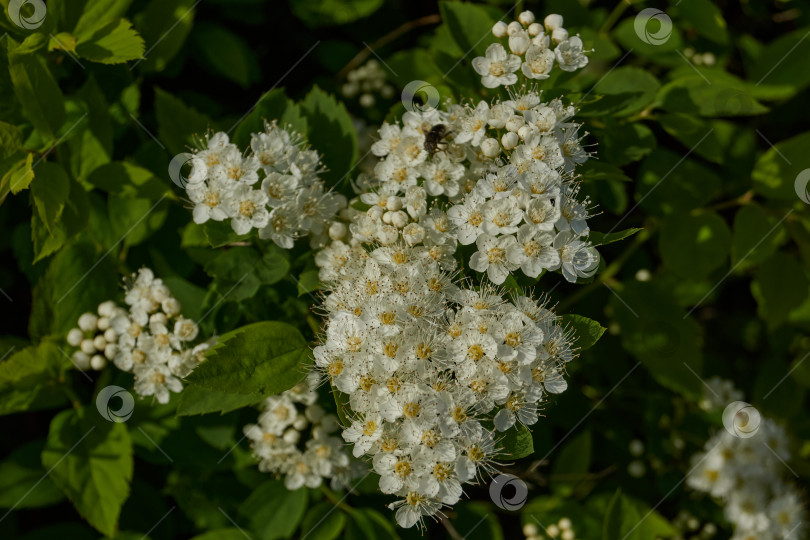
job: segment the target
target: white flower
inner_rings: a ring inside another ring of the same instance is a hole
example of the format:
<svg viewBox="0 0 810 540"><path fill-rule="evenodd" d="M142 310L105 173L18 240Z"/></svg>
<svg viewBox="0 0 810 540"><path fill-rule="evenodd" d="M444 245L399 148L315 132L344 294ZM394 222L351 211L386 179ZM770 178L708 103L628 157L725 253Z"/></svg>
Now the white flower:
<svg viewBox="0 0 810 540"><path fill-rule="evenodd" d="M511 85L517 82L517 76L513 73L520 67L521 61L518 56L508 54L501 44L495 42L487 48L485 56L473 59L472 64L476 72L482 76L482 84L487 88L495 88L502 85Z"/></svg>
<svg viewBox="0 0 810 540"><path fill-rule="evenodd" d="M552 247L554 237L552 233L539 230L530 225L525 224L517 231L517 242L507 251L507 257L511 263L518 265L527 276L534 278L538 277L543 270L557 267L560 263L560 258L557 250Z"/></svg>
<svg viewBox="0 0 810 540"><path fill-rule="evenodd" d="M233 231L240 235L246 234L253 228L262 228L267 225L270 217L266 207L268 199L267 195L261 190L253 190L249 185L241 184L236 186L229 196L226 205L228 214L231 218L231 224Z"/></svg>
<svg viewBox="0 0 810 540"><path fill-rule="evenodd" d="M169 368L166 364L158 363L139 364L134 366L135 380L135 389L138 394L142 396L154 396L159 403L164 404L168 403L170 395L170 391L177 393L183 390L183 384L172 374Z"/></svg>
<svg viewBox="0 0 810 540"><path fill-rule="evenodd" d="M521 67L523 73L527 78L540 80L548 78L554 63L555 54L548 49L536 44L532 44L528 49L526 53L526 58Z"/></svg>
<svg viewBox="0 0 810 540"><path fill-rule="evenodd" d="M232 188L221 181L212 179L204 183L192 184L187 185L187 192L191 201L195 204L193 211L193 219L195 223L202 224L211 219L215 221L222 221L228 217L225 207L225 203Z"/></svg>
<svg viewBox="0 0 810 540"><path fill-rule="evenodd" d="M554 248L559 251L559 255L561 263L562 273L566 280L570 282L576 282L577 277L587 278L592 276L598 270L600 258L597 251L587 243L577 239L577 236L568 231L564 231L557 234L553 243Z"/></svg>
<svg viewBox="0 0 810 540"><path fill-rule="evenodd" d="M554 52L560 69L570 72L582 68L588 64L588 57L583 54L583 44L579 36L574 36L563 41L555 48Z"/></svg>
<svg viewBox="0 0 810 540"><path fill-rule="evenodd" d="M516 242L515 237L510 235L497 238L488 234L481 234L476 241L478 251L470 258L470 267L479 272L487 272L488 279L496 284L502 284L511 271L517 268L517 265L509 261L507 257L507 252Z"/></svg>

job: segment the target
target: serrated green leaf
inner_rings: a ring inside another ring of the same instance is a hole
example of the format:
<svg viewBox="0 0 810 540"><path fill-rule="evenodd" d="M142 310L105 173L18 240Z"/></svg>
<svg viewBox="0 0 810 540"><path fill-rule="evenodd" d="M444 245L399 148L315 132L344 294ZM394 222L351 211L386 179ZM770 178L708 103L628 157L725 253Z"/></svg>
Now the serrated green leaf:
<svg viewBox="0 0 810 540"><path fill-rule="evenodd" d="M13 47L14 41L9 37L5 37L9 48L9 71L15 94L21 105L26 116L36 129L49 139L53 139L66 119L64 99L61 91L54 78L51 74L43 57L39 55L24 52L27 40L17 48Z"/></svg>
<svg viewBox="0 0 810 540"><path fill-rule="evenodd" d="M643 228L629 228L624 230L611 233L601 233L597 231L593 231L589 234L588 239L594 246L604 245L623 240L643 230Z"/></svg>
<svg viewBox="0 0 810 540"><path fill-rule="evenodd" d="M755 204L750 204L742 207L738 210L734 218L732 243L731 247L732 265L735 269L741 271L749 267L759 264L775 252L779 245L785 238L784 228L777 225L778 221L776 217L770 216L759 206Z"/></svg>
<svg viewBox="0 0 810 540"><path fill-rule="evenodd" d="M755 192L764 196L777 199L785 199L795 201L797 197L796 188L796 180L800 173L807 168L806 156L807 150L810 146L810 132L806 132L789 139L778 142L767 150L757 161L751 173ZM804 189L808 192L808 183L805 181Z"/></svg>
<svg viewBox="0 0 810 540"><path fill-rule="evenodd" d="M664 264L676 273L689 279L700 279L725 262L731 245L731 232L723 219L715 212L696 215L680 214L672 214L665 219L661 229L659 247Z"/></svg>
<svg viewBox="0 0 810 540"><path fill-rule="evenodd" d="M87 179L89 183L111 194L119 195L124 198L136 198L157 199L168 192L169 186L158 178L150 171L132 163L116 161L101 165L91 173Z"/></svg>
<svg viewBox="0 0 810 540"><path fill-rule="evenodd" d="M443 1L439 5L442 19L447 25L458 47L465 52L469 52L475 56L483 56L488 46L497 40L492 36L492 29L495 21L483 7L471 3Z"/></svg>
<svg viewBox="0 0 810 540"><path fill-rule="evenodd" d="M808 279L804 270L796 258L785 253L777 252L772 255L760 265L755 275L755 279L751 284L752 292L757 301L758 313L770 329L775 329L788 320L791 311L800 306L808 296Z"/></svg>
<svg viewBox="0 0 810 540"><path fill-rule="evenodd" d="M61 216L70 191L70 181L64 169L58 164L47 162L38 164L35 181L31 183L30 187L36 208L41 219L48 231L53 231L54 226Z"/></svg>
<svg viewBox="0 0 810 540"><path fill-rule="evenodd" d="M58 502L65 497L47 476L46 471L42 466L39 457L44 441L36 441L19 446L9 457L0 463L0 508L16 509L31 508L49 506Z"/></svg>
<svg viewBox="0 0 810 540"><path fill-rule="evenodd" d="M33 170L33 154L29 153L26 157L15 165L11 167L4 177L4 182L7 182L9 189L12 194L16 194L23 190L28 188L36 176Z"/></svg>
<svg viewBox="0 0 810 540"><path fill-rule="evenodd" d="M594 345L599 340L606 330L606 328L602 327L598 322L580 315L570 314L566 314L561 317L561 321L564 327L568 326L574 329L576 337L574 345L581 350L586 350Z"/></svg>
<svg viewBox="0 0 810 540"><path fill-rule="evenodd" d="M251 530L255 532L260 540L273 540L289 537L297 528L306 510L308 498L308 490L303 488L291 491L287 490L281 480L276 480L263 483L251 493L247 500L240 506L239 513L247 519L250 523Z"/></svg>
<svg viewBox="0 0 810 540"><path fill-rule="evenodd" d="M339 536L346 524L346 515L329 502L322 502L310 509L304 517L301 528L302 535L309 539L316 540L333 540Z"/></svg>
<svg viewBox="0 0 810 540"><path fill-rule="evenodd" d="M224 414L244 407L257 404L263 400L263 394L234 394L201 387L188 383L184 388L180 396L177 412L177 416L186 416L216 413Z"/></svg>
<svg viewBox="0 0 810 540"><path fill-rule="evenodd" d="M690 2L677 4L681 18L689 22L697 31L702 36L709 40L721 45L728 44L728 31L726 23L719 8L712 3L711 0L691 0Z"/></svg>
<svg viewBox="0 0 810 540"><path fill-rule="evenodd" d="M76 49L77 54L84 59L105 64L117 64L137 59L142 58L145 50L144 40L132 26L131 22L126 19L119 19L109 23L87 36L78 38Z"/></svg>
<svg viewBox="0 0 810 540"><path fill-rule="evenodd" d="M309 270L300 274L297 280L297 288L299 297L318 290L322 287L319 277L319 270Z"/></svg>
<svg viewBox="0 0 810 540"><path fill-rule="evenodd" d="M519 459L530 455L534 453L533 442L531 431L521 424L517 424L512 428L508 429L504 434L504 439L500 442L503 448L505 459Z"/></svg>
<svg viewBox="0 0 810 540"><path fill-rule="evenodd" d="M587 474L591 463L592 445L592 436L590 430L586 430L566 442L553 460L551 469L552 481L552 488L566 496L572 492L574 486L582 480L583 476Z"/></svg>
<svg viewBox="0 0 810 540"><path fill-rule="evenodd" d="M188 150L187 145L192 144L195 136L202 136L211 125L211 121L207 116L188 106L176 97L156 87L155 92L155 108L158 127L158 137L168 148L171 152L176 154Z"/></svg>
<svg viewBox="0 0 810 540"><path fill-rule="evenodd" d="M242 87L246 87L251 83L259 78L260 68L254 51L243 38L222 26L205 22L198 24L193 31L196 48L200 58L204 61L203 65L222 77L231 81Z"/></svg>
<svg viewBox="0 0 810 540"><path fill-rule="evenodd" d="M679 212L685 212L704 205L719 195L722 183L720 177L707 167L694 160L683 159L683 156L662 148L654 150L640 166L636 188L636 196L642 208L654 215L666 215Z"/></svg>
<svg viewBox="0 0 810 540"><path fill-rule="evenodd" d="M303 380L312 361L311 351L307 342L296 328L285 323L266 321L245 326L219 336L217 344L206 353L206 360L187 378L193 383L206 388L234 394L257 394L268 395L283 392Z"/></svg>
<svg viewBox="0 0 810 540"><path fill-rule="evenodd" d="M163 71L182 47L191 30L195 16L196 0L151 0L144 11L139 14L135 21L136 26L149 48L148 56L137 65L144 71Z"/></svg>
<svg viewBox="0 0 810 540"><path fill-rule="evenodd" d="M322 156L322 160L328 171L323 176L328 187L334 186L348 175L357 158L357 147L356 132L351 117L343 104L338 101L315 85L300 104L307 121L307 136L310 143Z"/></svg>
<svg viewBox="0 0 810 540"><path fill-rule="evenodd" d="M7 414L61 404L64 400L58 389L60 382L60 373L71 366L70 360L60 352L57 345L44 341L37 348L33 346L18 350L15 346L0 353L6 359L0 363L0 414Z"/></svg>

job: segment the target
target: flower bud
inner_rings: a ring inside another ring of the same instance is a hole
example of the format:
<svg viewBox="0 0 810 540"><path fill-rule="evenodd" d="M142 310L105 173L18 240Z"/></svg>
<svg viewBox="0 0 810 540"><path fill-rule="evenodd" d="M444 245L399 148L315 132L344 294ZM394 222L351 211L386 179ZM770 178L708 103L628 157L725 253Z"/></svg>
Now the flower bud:
<svg viewBox="0 0 810 540"><path fill-rule="evenodd" d="M90 360L90 366L93 370L100 371L106 366L107 362L106 358L100 355L94 355Z"/></svg>
<svg viewBox="0 0 810 540"><path fill-rule="evenodd" d="M546 16L544 20L544 24L547 30L552 31L558 28L561 28L563 24L563 17L558 14L551 14Z"/></svg>
<svg viewBox="0 0 810 540"><path fill-rule="evenodd" d="M532 11L526 10L519 14L518 18L519 22L525 26L531 25L535 20L535 16Z"/></svg>
<svg viewBox="0 0 810 540"><path fill-rule="evenodd" d="M505 126L508 131L512 132L516 132L526 124L522 116L513 115L506 121Z"/></svg>
<svg viewBox="0 0 810 540"><path fill-rule="evenodd" d="M480 148L483 153L486 157L493 158L497 156L500 152L501 148L499 143L496 139L492 138L488 138L481 142Z"/></svg>
<svg viewBox="0 0 810 540"><path fill-rule="evenodd" d="M402 207L402 202L400 197L392 195L387 198L386 205L387 209L394 211L400 210Z"/></svg>
<svg viewBox="0 0 810 540"><path fill-rule="evenodd" d="M543 32L543 26L539 23L534 23L530 24L528 28L528 32L530 36L537 36Z"/></svg>
<svg viewBox="0 0 810 540"><path fill-rule="evenodd" d="M560 43L568 38L568 33L566 29L562 28L558 28L553 30L551 38L556 43Z"/></svg>
<svg viewBox="0 0 810 540"><path fill-rule="evenodd" d="M162 308L167 317L172 317L177 315L180 313L181 307L180 303L176 298L170 297L162 302Z"/></svg>
<svg viewBox="0 0 810 540"><path fill-rule="evenodd" d="M72 361L77 368L78 369L84 371L90 368L90 356L81 351L75 351L72 356Z"/></svg>
<svg viewBox="0 0 810 540"><path fill-rule="evenodd" d="M519 142L519 138L517 134L513 132L507 132L502 136L501 141L504 149L510 150L516 147Z"/></svg>
<svg viewBox="0 0 810 540"><path fill-rule="evenodd" d="M521 29L522 30L510 34L508 41L510 49L515 55L523 55L528 49L531 44L531 39L529 35L525 30Z"/></svg>
<svg viewBox="0 0 810 540"><path fill-rule="evenodd" d="M84 338L83 332L78 328L73 328L68 332L66 340L68 344L74 347L79 346Z"/></svg>
<svg viewBox="0 0 810 540"><path fill-rule="evenodd" d="M425 232L424 228L416 223L411 223L403 228L402 234L403 238L408 245L412 246L417 244L423 241L425 237Z"/></svg>
<svg viewBox="0 0 810 540"><path fill-rule="evenodd" d="M288 429L283 436L284 441L293 444L297 444L300 439L300 433L294 429Z"/></svg>
<svg viewBox="0 0 810 540"><path fill-rule="evenodd" d="M98 318L97 324L97 328L102 331L106 331L109 328L110 324L110 318L106 316L102 316Z"/></svg>
<svg viewBox="0 0 810 540"><path fill-rule="evenodd" d="M93 340L93 344L96 350L101 351L103 351L107 344L107 342L104 337L103 335L97 335Z"/></svg>
<svg viewBox="0 0 810 540"><path fill-rule="evenodd" d="M522 31L523 29L522 25L518 22L514 21L510 23L509 24L507 28L507 34L511 36L511 35L515 33L515 32Z"/></svg>
<svg viewBox="0 0 810 540"><path fill-rule="evenodd" d="M401 211L392 212L390 213L391 217L391 224L398 228L402 228L406 226L409 220L407 212Z"/></svg>
<svg viewBox="0 0 810 540"><path fill-rule="evenodd" d="M115 312L116 304L112 301L105 301L99 305L98 310L98 315L106 317L111 318Z"/></svg>
<svg viewBox="0 0 810 540"><path fill-rule="evenodd" d="M535 130L531 127L533 126L525 125L518 129L517 133L521 140L525 140L529 137L530 137L532 133Z"/></svg>
<svg viewBox="0 0 810 540"><path fill-rule="evenodd" d="M97 323L98 317L91 313L84 313L79 317L78 321L78 325L80 329L86 332L93 331L97 330Z"/></svg>
<svg viewBox="0 0 810 540"><path fill-rule="evenodd" d="M118 345L111 343L105 347L104 352L104 356L109 360L113 360L118 352Z"/></svg>
<svg viewBox="0 0 810 540"><path fill-rule="evenodd" d="M346 235L348 231L347 225L344 223L335 221L331 224L328 231L329 236L333 240L339 240L343 239Z"/></svg>
<svg viewBox="0 0 810 540"><path fill-rule="evenodd" d="M507 25L503 21L499 21L494 24L492 30L493 35L497 38L504 38L507 34Z"/></svg>
<svg viewBox="0 0 810 540"><path fill-rule="evenodd" d="M84 339L81 343L80 348L82 352L88 355L93 354L96 350L93 339Z"/></svg>

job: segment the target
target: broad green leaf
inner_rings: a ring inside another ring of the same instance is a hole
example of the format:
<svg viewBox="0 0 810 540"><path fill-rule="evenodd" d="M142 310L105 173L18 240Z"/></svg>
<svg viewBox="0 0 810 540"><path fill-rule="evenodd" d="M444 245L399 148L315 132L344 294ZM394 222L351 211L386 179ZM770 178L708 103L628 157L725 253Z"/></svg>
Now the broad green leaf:
<svg viewBox="0 0 810 540"><path fill-rule="evenodd" d="M601 233L597 231L593 231L589 234L588 239L594 246L605 245L626 239L643 230L643 228L629 228L624 230L611 233Z"/></svg>
<svg viewBox="0 0 810 540"><path fill-rule="evenodd" d="M67 142L70 149L70 170L75 178L83 180L98 167L109 162L112 156L113 146L113 127L106 100L95 78L91 76L79 91L78 95L84 102L88 116L88 128L83 130Z"/></svg>
<svg viewBox="0 0 810 540"><path fill-rule="evenodd" d="M522 458L530 455L534 453L533 442L531 431L521 424L517 424L512 428L503 433L504 437L501 443L503 447L504 458L509 460Z"/></svg>
<svg viewBox="0 0 810 540"><path fill-rule="evenodd" d="M111 194L108 199L108 216L115 235L121 240L124 245L131 246L140 244L158 231L165 221L168 214L169 202L162 199L155 201L150 199L129 197Z"/></svg>
<svg viewBox="0 0 810 540"><path fill-rule="evenodd" d="M626 501L619 488L611 499L608 505L604 521L602 540L613 540L621 538L625 538L628 540L643 540L640 529L639 524L642 517L636 509Z"/></svg>
<svg viewBox="0 0 810 540"><path fill-rule="evenodd" d="M380 538L384 538L392 540L398 540L399 538L395 527L386 517L378 511L372 508L354 508L349 515L349 519L344 532L344 537L348 540L377 540Z"/></svg>
<svg viewBox="0 0 810 540"><path fill-rule="evenodd" d="M580 315L570 314L566 314L561 317L562 326L574 328L576 338L574 345L582 351L586 350L593 346L601 337L607 328L602 327L598 322Z"/></svg>
<svg viewBox="0 0 810 540"><path fill-rule="evenodd" d="M797 186L797 178L801 172L808 168L807 157L807 150L810 146L810 132L806 132L792 138L776 143L774 147L769 148L757 161L751 174L754 190L759 194L771 198L795 201L797 197L797 187L803 187L806 193L810 189L806 178L803 186Z"/></svg>
<svg viewBox="0 0 810 540"><path fill-rule="evenodd" d="M492 504L477 501L466 501L457 503L454 507L457 516L453 521L454 525L458 528L458 532L465 540L504 540L505 536L497 516L492 510ZM509 496L506 492L505 496Z"/></svg>
<svg viewBox="0 0 810 540"><path fill-rule="evenodd" d="M132 163L115 161L102 165L93 171L87 179L89 183L109 193L114 194L126 199L133 198L159 199L162 195L166 194L170 186L158 178L150 171Z"/></svg>
<svg viewBox="0 0 810 540"><path fill-rule="evenodd" d="M5 122L0 122L0 160L4 160L12 156L21 149L23 143L22 134L18 127Z"/></svg>
<svg viewBox="0 0 810 540"><path fill-rule="evenodd" d="M133 473L133 456L132 443L126 424L105 421L95 410L84 409L77 411L71 409L61 412L52 420L46 445L42 453L42 466L51 471L50 478L68 497L81 515L94 527L107 536L113 536L117 529L118 518L122 507L129 494L129 486Z"/></svg>
<svg viewBox="0 0 810 540"><path fill-rule="evenodd" d="M38 214L48 230L53 231L54 226L61 216L70 191L70 180L61 165L49 162L42 162L37 167L35 181L31 183L30 188Z"/></svg>
<svg viewBox="0 0 810 540"><path fill-rule="evenodd" d="M289 262L281 248L271 247L262 255L258 249L248 246L231 248L221 252L217 257L206 263L205 268L206 273L224 284L228 287L230 300L237 301L249 298L255 295L262 284L271 285L283 279L289 270Z"/></svg>
<svg viewBox="0 0 810 540"><path fill-rule="evenodd" d="M68 237L66 229L62 223L57 222L50 232L38 213L33 213L31 219L31 239L33 246L33 251L34 257L32 262L35 264L45 258L62 248L67 241Z"/></svg>
<svg viewBox="0 0 810 540"><path fill-rule="evenodd" d="M672 80L661 88L656 99L661 108L671 112L713 117L746 116L764 114L768 109L754 98L745 83L736 77L717 69L698 68L693 66L697 73L687 67L670 73Z"/></svg>
<svg viewBox="0 0 810 540"><path fill-rule="evenodd" d="M590 159L580 166L579 172L584 182L612 181L621 182L630 182L633 180L625 174L620 168L595 159Z"/></svg>
<svg viewBox="0 0 810 540"><path fill-rule="evenodd" d="M196 54L203 61L203 65L218 75L235 83L242 87L246 87L259 78L260 68L254 51L243 38L220 25L204 22L195 26L192 34L194 38Z"/></svg>
<svg viewBox="0 0 810 540"><path fill-rule="evenodd" d="M297 0L289 4L294 15L310 28L341 25L350 23L368 16L380 8L385 0L352 0L348 1L334 0Z"/></svg>
<svg viewBox="0 0 810 540"><path fill-rule="evenodd" d="M33 154L29 153L26 157L15 165L11 167L4 177L4 183L7 183L12 194L16 194L29 187L35 177L33 169Z"/></svg>
<svg viewBox="0 0 810 540"><path fill-rule="evenodd" d="M18 447L4 461L0 462L0 508L17 509L41 507L53 505L65 497L47 476L39 458L44 441L35 441Z"/></svg>
<svg viewBox="0 0 810 540"><path fill-rule="evenodd" d="M785 99L790 97L810 85L810 71L806 66L807 57L810 52L810 43L807 39L810 28L806 26L792 32L778 36L766 45L756 59L750 71L749 77L759 89L766 88L775 93L772 99Z"/></svg>
<svg viewBox="0 0 810 540"><path fill-rule="evenodd" d="M612 114L616 116L625 116L633 114L641 110L653 101L660 86L658 80L647 71L634 67L618 67L605 75L599 82L594 92L610 96L622 97L622 101Z"/></svg>
<svg viewBox="0 0 810 540"><path fill-rule="evenodd" d="M132 0L85 0L84 5L85 6L75 26L71 32L79 38L86 38L111 23L115 22L126 14ZM68 2L71 0L60 0L60 2Z"/></svg>
<svg viewBox="0 0 810 540"><path fill-rule="evenodd" d="M329 502L322 502L310 509L304 517L301 528L302 536L312 540L333 540L339 537L346 524L346 514Z"/></svg>
<svg viewBox="0 0 810 540"><path fill-rule="evenodd" d="M645 57L656 63L666 65L675 65L682 61L675 51L683 49L683 42L680 29L674 24L667 25L662 23L662 19L656 18L648 18L645 25L642 18L628 17L619 23L612 33L613 38L626 50L632 50L634 55ZM635 29L635 24L639 25L640 33Z"/></svg>
<svg viewBox="0 0 810 540"><path fill-rule="evenodd" d="M610 163L617 166L623 166L642 159L653 151L657 144L654 134L646 125L640 123L620 124L608 118L605 130L595 130L600 143L598 155Z"/></svg>
<svg viewBox="0 0 810 540"><path fill-rule="evenodd" d="M218 413L222 414L261 402L263 398L263 394L232 394L198 386L189 383L184 388L180 396L177 412L177 416L185 416Z"/></svg>
<svg viewBox="0 0 810 540"><path fill-rule="evenodd" d="M177 276L162 277L164 285L168 286L175 298L180 301L183 316L189 318L196 320L202 316L202 304L206 293L205 289L187 281Z"/></svg>
<svg viewBox="0 0 810 540"><path fill-rule="evenodd" d="M22 349L16 347L0 352L5 359L0 363L0 415L48 407L60 404L65 400L58 387L63 383L61 373L71 366L70 359L60 352L59 347L52 343L44 342L36 347L32 346Z"/></svg>
<svg viewBox="0 0 810 540"><path fill-rule="evenodd" d="M250 113L239 124L233 136L234 143L246 148L250 143L252 133L260 133L264 131L266 122L278 121L279 125L284 126L289 125L295 130L303 135L307 133L307 125L306 118L302 117L301 107L285 96L283 88L277 88L264 93Z"/></svg>
<svg viewBox="0 0 810 540"><path fill-rule="evenodd" d="M777 226L778 221L776 217L770 216L759 206L754 203L741 207L737 212L734 219L731 251L732 259L732 265L735 269L740 270L759 264L775 252L779 245L785 238L784 230L781 226Z"/></svg>
<svg viewBox="0 0 810 540"><path fill-rule="evenodd" d="M483 7L465 2L452 2L444 0L439 5L443 20L448 26L453 37L459 48L465 52L477 56L483 56L488 46L497 40L492 36L492 29L495 22Z"/></svg>
<svg viewBox="0 0 810 540"><path fill-rule="evenodd" d="M710 123L695 116L677 113L661 113L658 118L662 128L684 145L685 149L693 149L694 153L714 163L722 163L724 158L724 149L717 132Z"/></svg>
<svg viewBox="0 0 810 540"><path fill-rule="evenodd" d="M137 59L142 58L145 50L145 45L143 39L132 26L128 19L118 19L98 29L93 33L79 39L75 50L79 56L88 60L105 64L117 64Z"/></svg>
<svg viewBox="0 0 810 540"><path fill-rule="evenodd" d="M194 536L191 540L245 540L245 532L238 528L225 528L223 529L219 529L211 530L199 535Z"/></svg>
<svg viewBox="0 0 810 540"><path fill-rule="evenodd" d="M299 297L316 291L322 288L322 284L319 279L319 270L309 270L300 274L297 280L297 288Z"/></svg>
<svg viewBox="0 0 810 540"><path fill-rule="evenodd" d="M239 514L249 521L251 530L256 533L259 540L273 540L289 537L297 528L307 508L308 490L303 488L292 491L286 489L282 481L273 479L262 484L240 505Z"/></svg>
<svg viewBox="0 0 810 540"><path fill-rule="evenodd" d="M727 260L731 243L731 232L723 219L715 212L696 215L682 214L673 214L666 217L661 228L659 247L664 264L676 273L686 278L697 279L704 277Z"/></svg>
<svg viewBox="0 0 810 540"><path fill-rule="evenodd" d="M322 155L322 160L328 171L322 175L330 188L345 179L354 165L357 158L357 145L356 132L351 117L343 104L338 101L315 85L300 104L307 121L308 137L309 143Z"/></svg>
<svg viewBox="0 0 810 540"><path fill-rule="evenodd" d="M696 161L665 149L656 149L642 164L639 170L636 197L640 202L641 208L654 215L666 215L679 212L685 212L704 205L719 195L722 181L713 171Z"/></svg>
<svg viewBox="0 0 810 540"><path fill-rule="evenodd" d="M727 44L729 40L727 26L720 10L711 0L690 0L689 2L677 4L680 16L679 19L683 19L689 22L697 31L702 36L709 40L721 45Z"/></svg>
<svg viewBox="0 0 810 540"><path fill-rule="evenodd" d="M9 71L15 94L20 103L27 118L45 137L52 139L65 121L65 105L62 93L50 72L43 57L39 55L22 52L28 39L20 45L18 50L13 48L14 41L7 36Z"/></svg>
<svg viewBox="0 0 810 540"><path fill-rule="evenodd" d="M202 225L202 232L210 247L217 248L222 247L235 242L248 242L252 239L250 233L243 235L239 235L233 231L229 220L219 222L213 221L209 221Z"/></svg>
<svg viewBox="0 0 810 540"><path fill-rule="evenodd" d="M751 284L752 292L757 301L759 315L765 322L770 329L777 328L788 319L790 312L801 305L808 296L808 279L804 269L794 257L782 252L777 252L772 255L760 265L755 275L755 279Z"/></svg>
<svg viewBox="0 0 810 540"><path fill-rule="evenodd" d="M591 464L592 444L592 436L590 431L586 430L566 442L552 460L551 473L551 481L552 487L555 491L567 496L571 493L575 485L582 481L583 476L587 474Z"/></svg>
<svg viewBox="0 0 810 540"><path fill-rule="evenodd" d="M158 137L168 148L174 154L187 151L189 144L193 143L194 137L201 137L211 125L210 119L205 115L186 105L178 98L156 87L155 92L155 108L158 127Z"/></svg>
<svg viewBox="0 0 810 540"><path fill-rule="evenodd" d="M135 25L149 48L148 54L144 60L138 64L143 71L163 71L181 48L191 30L195 15L195 0L150 0L145 10L139 14L135 20Z"/></svg>
<svg viewBox="0 0 810 540"><path fill-rule="evenodd" d="M206 360L188 378L192 383L211 389L234 394L257 394L268 395L283 392L303 380L311 363L311 352L307 342L296 328L285 323L268 321L251 324L219 336L217 345L207 351Z"/></svg>

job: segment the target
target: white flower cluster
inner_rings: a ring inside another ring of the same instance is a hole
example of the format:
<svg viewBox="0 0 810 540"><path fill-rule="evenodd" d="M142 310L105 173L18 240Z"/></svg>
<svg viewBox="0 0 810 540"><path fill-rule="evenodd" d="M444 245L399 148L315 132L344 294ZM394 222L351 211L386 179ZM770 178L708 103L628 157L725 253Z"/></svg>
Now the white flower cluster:
<svg viewBox="0 0 810 540"><path fill-rule="evenodd" d="M801 494L795 486L785 479L788 468L784 465L790 456L787 436L783 428L763 417L758 430L752 437L742 438L733 435L725 430L719 432L708 440L703 450L692 457L693 467L687 477L687 485L696 490L707 493L723 501L725 518L734 526L733 540L797 540L805 537L804 525L805 515Z"/></svg>
<svg viewBox="0 0 810 540"><path fill-rule="evenodd" d="M377 242L362 230L371 216L362 214L352 226L354 245L335 242L316 257L329 292L322 305L327 314L325 339L314 351L315 362L335 389L347 395L351 422L343 431L343 438L354 445L354 456L370 456L382 492L400 497L393 505L399 525L406 528L438 513L443 505L454 505L462 495L462 483L474 483L481 474L494 472L493 459L500 453L496 433L484 427L483 420L492 421L497 431L503 432L517 424L532 425L538 421L538 408L546 393L560 393L568 387L562 375L563 365L574 357L570 339L557 316L529 297L521 296L509 302L489 286L479 290L454 285L452 275L454 246L427 239L439 229L415 233L416 222L399 229L384 222L374 227L375 232L391 227L392 240L366 251L360 242ZM387 204L378 213L401 212ZM449 221L434 211L429 219Z"/></svg>
<svg viewBox="0 0 810 540"><path fill-rule="evenodd" d="M700 408L706 411L711 411L721 409L729 403L743 400L744 394L734 386L734 382L715 376L706 380L702 397L698 404Z"/></svg>
<svg viewBox="0 0 810 540"><path fill-rule="evenodd" d="M133 373L135 377L135 392L142 396L153 396L161 403L168 403L171 392L180 392L183 388L181 381L202 361L209 344L205 342L192 348L191 343L197 338L199 330L195 321L182 317L180 304L165 284L149 268L142 268L128 280L125 299L128 309L117 306L111 301L103 302L98 309L98 316L87 312L78 319L78 327L71 330L66 337L69 345L80 348L71 355L74 363L78 369L102 369L110 359L118 369Z"/></svg>
<svg viewBox="0 0 810 540"><path fill-rule="evenodd" d="M482 85L488 88L495 88L502 85L507 86L515 84L518 79L518 70L528 79L542 80L548 78L555 63L561 70L570 72L582 68L588 64L588 59L584 53L582 40L578 35L569 37L568 31L563 26L563 19L561 15L555 14L548 15L542 24L535 22L535 14L530 11L523 11L516 20L508 24L500 20L491 30L496 38L508 38L509 54L501 43L493 43L487 49L484 57L477 57L472 62L473 67L478 74L482 76Z"/></svg>
<svg viewBox="0 0 810 540"><path fill-rule="evenodd" d="M511 99L489 104L481 100L475 107L451 105L448 112L434 109L405 113L401 125L385 123L380 130L380 138L371 149L381 160L374 170L374 178L363 186L375 190L360 196L363 202L371 206L366 215L351 225L351 232L361 242L373 240L385 246L397 240L397 231L402 230L404 241L410 245L421 243L450 267L457 245L475 244L478 250L470 261L470 268L485 273L494 284L502 284L509 274L519 268L527 276L537 278L543 270L560 271L569 282L592 276L599 266L599 254L587 241L588 200L578 201L578 186L572 174L575 167L589 158L579 143L578 124L569 122L575 110L556 99L545 104L537 91L525 90ZM438 143L431 149L437 125L453 134L452 140ZM505 131L501 138L506 155L500 158L502 144L488 130Z"/></svg>
<svg viewBox="0 0 810 540"><path fill-rule="evenodd" d="M186 188L189 198L194 205L193 216L195 223L202 224L209 220L220 221L228 219L234 232L241 235L258 228L260 239L270 239L284 249L291 249L296 238L311 234L311 244L316 245L325 238L330 222L345 203L345 198L338 194L327 192L318 177L321 165L319 153L306 147L300 135L273 122L265 124L265 131L251 135L250 151L246 154L230 141L226 133L219 132L208 138L204 149L195 152ZM260 181L260 188L253 188Z"/></svg>
<svg viewBox="0 0 810 540"><path fill-rule="evenodd" d="M564 540L575 540L576 536L571 519L563 516L557 523L553 523L544 528L545 535L541 533L535 524L529 523L523 526L523 534L527 540L553 540L557 539Z"/></svg>
<svg viewBox="0 0 810 540"><path fill-rule="evenodd" d="M372 107L376 101L375 93L386 99L391 99L394 95L395 91L393 86L387 83L385 71L377 60L371 59L362 66L354 70L350 71L347 75L347 82L340 88L344 97L351 98L359 95L358 100L359 104L365 108Z"/></svg>
<svg viewBox="0 0 810 540"><path fill-rule="evenodd" d="M334 435L339 426L337 417L327 413L317 403L317 392L304 382L278 395L269 397L264 402L257 424L245 425L244 434L250 441L254 456L259 460L259 467L261 471L284 476L285 487L291 491L303 486L318 488L325 479L331 479L331 489L349 488L352 479L362 475L368 469L361 462L351 459L345 450L343 441Z"/></svg>

